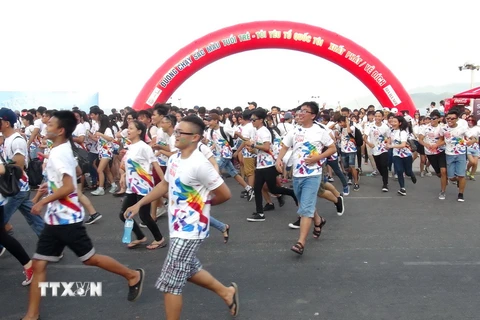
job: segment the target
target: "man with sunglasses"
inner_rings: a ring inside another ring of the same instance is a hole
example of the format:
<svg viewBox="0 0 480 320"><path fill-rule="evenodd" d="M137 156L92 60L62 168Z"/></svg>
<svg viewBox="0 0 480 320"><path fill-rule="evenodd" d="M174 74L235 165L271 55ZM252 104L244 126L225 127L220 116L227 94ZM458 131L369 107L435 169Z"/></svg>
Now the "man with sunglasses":
<svg viewBox="0 0 480 320"><path fill-rule="evenodd" d="M466 184L465 176L466 170L466 152L467 146L472 145L476 140L472 137L467 137L468 127L461 126L457 123L459 118L457 110L450 110L446 116L447 126L442 129L441 134L444 138L446 147L445 149L447 170L447 178L457 183L458 189L458 194L457 201L464 202L464 192Z"/></svg>
<svg viewBox="0 0 480 320"><path fill-rule="evenodd" d="M447 175L445 151L445 144L444 139L441 133L443 129L443 125L441 122L441 116L438 110L433 110L430 115L430 124L428 124L418 133L418 143L424 146L425 152L429 162L434 169L437 175L441 180L441 191L439 195L439 200L444 200L447 183Z"/></svg>

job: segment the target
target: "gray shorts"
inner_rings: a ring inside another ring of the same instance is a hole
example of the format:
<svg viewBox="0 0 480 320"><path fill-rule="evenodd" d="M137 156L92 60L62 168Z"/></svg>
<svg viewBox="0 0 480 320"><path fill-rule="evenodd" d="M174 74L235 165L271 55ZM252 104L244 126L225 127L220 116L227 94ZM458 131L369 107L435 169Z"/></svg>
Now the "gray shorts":
<svg viewBox="0 0 480 320"><path fill-rule="evenodd" d="M202 269L202 265L196 256L200 245L204 241L201 239L192 240L179 238L172 238L170 241L169 249L160 275L156 283L156 288L165 293L170 293L176 295L182 295L182 290L188 280Z"/></svg>

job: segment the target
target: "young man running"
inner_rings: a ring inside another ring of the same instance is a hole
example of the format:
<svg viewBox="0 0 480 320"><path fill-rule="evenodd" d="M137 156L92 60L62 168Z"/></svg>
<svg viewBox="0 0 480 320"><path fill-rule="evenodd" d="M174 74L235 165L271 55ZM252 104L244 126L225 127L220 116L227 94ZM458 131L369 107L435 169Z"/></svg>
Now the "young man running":
<svg viewBox="0 0 480 320"><path fill-rule="evenodd" d="M328 157L336 152L336 148L334 143L327 131L314 123L319 108L315 102L304 102L300 109L299 124L301 125L291 131L283 138L282 145L278 158L276 162L276 167L279 172L283 172L283 164L282 159L291 146L293 149L293 179L294 191L299 203L297 214L301 217L300 226L300 234L297 243L290 249L301 256L303 254L307 235L311 227L312 220L314 220L314 229L313 234L316 239L320 236L321 230L326 221L322 217L318 215L316 208L316 200L322 177L322 165Z"/></svg>
<svg viewBox="0 0 480 320"><path fill-rule="evenodd" d="M44 219L46 223L38 242L36 252L33 257L33 264L34 276L30 291L28 311L22 320L35 320L40 318L39 311L41 291L38 283L46 281L46 269L48 262L56 262L66 246L70 248L79 258L86 265L99 267L107 271L121 275L128 281L129 288L128 301L135 301L141 295L145 274L142 269L133 270L126 267L110 257L97 254L83 224L84 214L83 209L79 203L76 188L76 171L77 163L74 157L69 140L76 125L75 115L69 111L57 111L47 124L47 138L54 142L46 168L47 184L43 185L39 192L48 188L48 195L33 206L32 213L38 215L44 206L48 204Z"/></svg>
<svg viewBox="0 0 480 320"><path fill-rule="evenodd" d="M230 190L215 169L198 148L198 143L202 140L205 126L201 118L195 115L184 117L174 131L175 145L180 151L178 154L172 155L169 159L164 179L146 196L135 205L127 209L124 213L125 217L137 215L141 207L163 196L168 192L169 200L169 211L170 247L162 271L155 286L164 293L166 313L166 320L180 320L183 301L182 296L183 288L188 281L208 289L220 296L229 307L230 313L234 316L238 315L239 309L239 298L237 285L233 282L230 287L226 287L205 270L196 256L201 244L209 232L210 207L227 201L231 196Z"/></svg>

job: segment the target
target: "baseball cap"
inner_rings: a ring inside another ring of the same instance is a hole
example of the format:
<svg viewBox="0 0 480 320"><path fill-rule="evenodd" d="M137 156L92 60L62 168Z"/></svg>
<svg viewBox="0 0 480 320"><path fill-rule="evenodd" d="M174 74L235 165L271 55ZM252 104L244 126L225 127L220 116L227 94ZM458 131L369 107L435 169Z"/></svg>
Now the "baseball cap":
<svg viewBox="0 0 480 320"><path fill-rule="evenodd" d="M473 110L474 109L470 106L468 106L464 108L472 112Z"/></svg>
<svg viewBox="0 0 480 320"><path fill-rule="evenodd" d="M257 107L257 103L255 102L248 102L249 105L255 105L253 106Z"/></svg>
<svg viewBox="0 0 480 320"><path fill-rule="evenodd" d="M284 116L285 121L286 120L294 118L293 117L292 113L290 112L286 112Z"/></svg>
<svg viewBox="0 0 480 320"><path fill-rule="evenodd" d="M15 127L14 126L17 121L17 115L11 109L7 108L1 108L0 111L0 119L6 121L7 121L10 123L11 127Z"/></svg>
<svg viewBox="0 0 480 320"><path fill-rule="evenodd" d="M397 114L398 113L398 109L396 108L392 108L391 111L392 113Z"/></svg>

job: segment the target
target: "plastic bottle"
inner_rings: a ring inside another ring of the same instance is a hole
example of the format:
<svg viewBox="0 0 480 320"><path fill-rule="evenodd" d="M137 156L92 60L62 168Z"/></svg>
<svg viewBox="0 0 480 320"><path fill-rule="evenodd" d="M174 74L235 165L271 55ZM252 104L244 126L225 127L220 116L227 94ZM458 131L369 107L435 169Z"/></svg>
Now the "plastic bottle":
<svg viewBox="0 0 480 320"><path fill-rule="evenodd" d="M127 218L125 221L124 228L124 232L122 240L123 243L127 244L131 243L131 235L133 228L134 223L133 219Z"/></svg>

